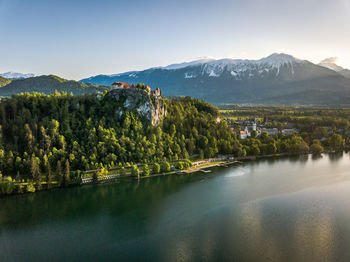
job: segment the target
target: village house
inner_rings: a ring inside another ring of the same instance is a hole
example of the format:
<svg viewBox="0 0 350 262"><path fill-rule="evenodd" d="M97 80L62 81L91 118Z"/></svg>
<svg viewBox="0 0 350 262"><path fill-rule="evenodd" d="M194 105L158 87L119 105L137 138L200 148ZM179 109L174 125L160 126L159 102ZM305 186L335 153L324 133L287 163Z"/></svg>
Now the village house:
<svg viewBox="0 0 350 262"><path fill-rule="evenodd" d="M239 131L240 140L241 139L246 139L248 137L248 133L245 131Z"/></svg>

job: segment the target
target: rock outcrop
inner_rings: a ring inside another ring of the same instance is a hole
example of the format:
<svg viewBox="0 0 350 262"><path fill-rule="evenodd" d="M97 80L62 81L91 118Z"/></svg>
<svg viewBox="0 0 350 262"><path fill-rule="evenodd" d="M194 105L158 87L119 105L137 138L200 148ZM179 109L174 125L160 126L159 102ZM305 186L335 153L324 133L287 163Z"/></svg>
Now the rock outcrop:
<svg viewBox="0 0 350 262"><path fill-rule="evenodd" d="M120 116L127 111L132 111L138 113L140 117L148 121L153 125L159 125L162 119L166 114L166 109L165 104L162 97L154 95L147 91L139 88L117 88L112 90L107 93L106 98L112 98L116 100L120 106L116 107L117 112Z"/></svg>

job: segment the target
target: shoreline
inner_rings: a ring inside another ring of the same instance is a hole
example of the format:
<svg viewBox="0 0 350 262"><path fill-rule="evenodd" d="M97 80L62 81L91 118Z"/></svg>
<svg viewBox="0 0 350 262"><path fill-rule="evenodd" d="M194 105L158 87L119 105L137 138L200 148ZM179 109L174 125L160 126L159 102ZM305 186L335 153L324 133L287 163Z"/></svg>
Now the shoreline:
<svg viewBox="0 0 350 262"><path fill-rule="evenodd" d="M17 193L13 194L5 195L1 195L0 198L22 195L26 195L28 194L42 192L64 188L88 185L114 183L120 179L126 178L137 179L137 180L162 176L175 175L183 175L195 173L200 172L206 173L210 173L212 171L207 169L215 167L228 167L232 165L241 163L254 161L262 159L277 158L291 156L315 155L311 153L301 154L281 153L279 154L266 155L258 156L253 156L237 157L232 160L226 160L230 158L226 156L226 158L219 161L211 162L204 164L193 166L191 168L183 170L175 170L164 173L155 174L151 174L147 176L138 176L140 177L130 175L130 173L125 175L115 174L115 173L111 175L106 177L100 178L97 181L92 178L88 178L82 179L79 183L75 184L71 184L65 187L53 187L49 189L45 189L32 192ZM331 152L327 151L316 155L341 153L347 152L348 151ZM89 173L97 172L99 170L88 170L82 172ZM205 161L210 161L210 159L205 159L201 160L196 161L198 162ZM114 170L121 169L119 168L114 168L110 171ZM46 184L45 180L42 184Z"/></svg>

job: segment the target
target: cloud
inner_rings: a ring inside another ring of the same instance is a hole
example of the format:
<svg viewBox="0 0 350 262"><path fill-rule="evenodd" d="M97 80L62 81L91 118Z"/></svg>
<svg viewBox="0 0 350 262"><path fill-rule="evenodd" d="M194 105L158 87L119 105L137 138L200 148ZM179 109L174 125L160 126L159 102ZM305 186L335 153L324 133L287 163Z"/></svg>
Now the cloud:
<svg viewBox="0 0 350 262"><path fill-rule="evenodd" d="M195 60L201 60L214 59L213 57L209 56L198 56L200 57L196 57Z"/></svg>
<svg viewBox="0 0 350 262"><path fill-rule="evenodd" d="M327 58L321 61L321 63L336 63L338 61L338 57L329 57L331 58Z"/></svg>

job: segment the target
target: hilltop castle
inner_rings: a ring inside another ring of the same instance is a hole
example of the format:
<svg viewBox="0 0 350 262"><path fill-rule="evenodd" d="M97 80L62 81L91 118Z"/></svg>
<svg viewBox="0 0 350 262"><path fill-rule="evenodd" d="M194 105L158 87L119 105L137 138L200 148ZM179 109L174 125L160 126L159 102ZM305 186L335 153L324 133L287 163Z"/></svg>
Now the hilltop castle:
<svg viewBox="0 0 350 262"><path fill-rule="evenodd" d="M127 83L119 82L112 83L113 89L107 93L106 97L112 98L120 102L120 107L116 108L116 113L120 116L127 111L134 111L138 113L143 119L150 121L152 125L159 125L162 119L167 113L165 104L161 96L161 92L159 88L157 88L153 92L149 86L143 84L131 85Z"/></svg>
<svg viewBox="0 0 350 262"><path fill-rule="evenodd" d="M136 84L138 85L131 84L124 82L114 82L113 84L112 82L112 87L115 88L121 88L125 89L132 88L138 88L143 90L152 95L152 96L159 97L161 96L161 92L160 88L157 87L154 91L151 91L151 87L147 85L143 84Z"/></svg>

